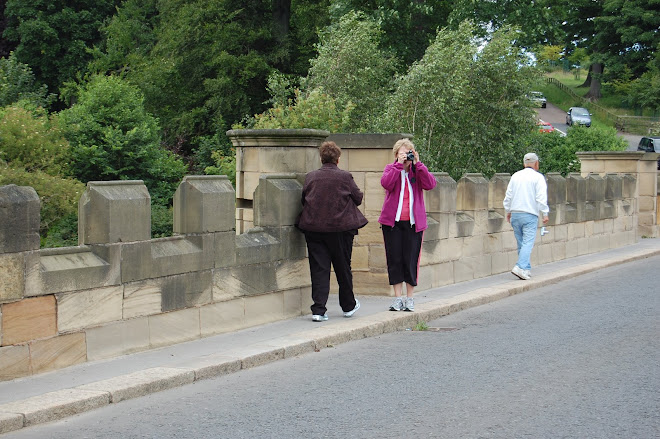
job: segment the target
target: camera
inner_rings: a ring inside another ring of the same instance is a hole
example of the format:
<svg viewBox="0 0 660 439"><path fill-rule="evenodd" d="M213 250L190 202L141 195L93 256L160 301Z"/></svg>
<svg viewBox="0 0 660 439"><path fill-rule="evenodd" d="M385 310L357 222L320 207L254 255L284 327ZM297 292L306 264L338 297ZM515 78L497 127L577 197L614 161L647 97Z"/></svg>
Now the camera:
<svg viewBox="0 0 660 439"><path fill-rule="evenodd" d="M413 161L415 158L414 152L410 151L407 153L406 160L409 161Z"/></svg>

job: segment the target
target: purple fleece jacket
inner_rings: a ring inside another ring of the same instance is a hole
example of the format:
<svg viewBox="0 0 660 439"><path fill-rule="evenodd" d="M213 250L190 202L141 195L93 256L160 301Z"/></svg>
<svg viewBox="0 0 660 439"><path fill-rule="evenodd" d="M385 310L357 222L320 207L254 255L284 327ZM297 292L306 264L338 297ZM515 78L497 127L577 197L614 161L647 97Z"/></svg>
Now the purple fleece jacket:
<svg viewBox="0 0 660 439"><path fill-rule="evenodd" d="M386 191L385 198L380 216L378 222L383 225L394 226L399 200L401 188L401 172L404 168L403 164L396 162L386 165L381 178L381 184ZM437 182L434 176L429 172L427 167L421 162L415 164L415 170L414 174L410 173L409 178L415 177L415 182L411 183L413 194L413 213L415 220L415 231L418 232L428 229L424 199L423 194L423 190L430 190L434 188Z"/></svg>

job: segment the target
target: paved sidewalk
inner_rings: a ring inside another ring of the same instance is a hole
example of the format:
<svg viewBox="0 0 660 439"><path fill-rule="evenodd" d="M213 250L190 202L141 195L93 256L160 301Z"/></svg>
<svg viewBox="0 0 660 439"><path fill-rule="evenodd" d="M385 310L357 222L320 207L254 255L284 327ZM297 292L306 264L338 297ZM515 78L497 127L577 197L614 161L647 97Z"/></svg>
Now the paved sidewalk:
<svg viewBox="0 0 660 439"><path fill-rule="evenodd" d="M490 302L607 267L660 254L660 239L642 239L638 244L534 267L532 280L522 281L507 273L416 293L416 312L387 312L391 297L360 296L361 308L352 318L344 318L335 295L329 298L328 322L314 323L309 315L163 348L96 362L91 362L48 373L0 383L0 434L37 424L52 421L117 402L279 360L311 352L349 341L414 327L420 321L428 322L451 313Z"/></svg>

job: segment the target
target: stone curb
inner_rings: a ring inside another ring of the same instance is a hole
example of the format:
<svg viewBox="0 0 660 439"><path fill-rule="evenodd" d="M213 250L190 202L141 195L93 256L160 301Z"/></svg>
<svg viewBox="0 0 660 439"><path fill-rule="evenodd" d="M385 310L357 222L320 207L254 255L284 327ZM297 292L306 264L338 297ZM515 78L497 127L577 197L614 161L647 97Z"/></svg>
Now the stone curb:
<svg viewBox="0 0 660 439"><path fill-rule="evenodd" d="M451 298L441 299L418 304L415 313L385 311L363 318L349 319L330 325L319 326L307 331L253 344L226 352L183 361L174 367L156 367L68 389L61 390L13 402L0 405L0 435L29 426L61 419L117 402L146 395L203 380L220 376L334 346L339 344L414 327L417 323L430 321L462 310L496 301L510 296L553 284L601 269L653 256L660 254L660 249L640 250L622 258L608 258L595 263L588 263L533 278L524 282L516 280L493 287L479 288Z"/></svg>

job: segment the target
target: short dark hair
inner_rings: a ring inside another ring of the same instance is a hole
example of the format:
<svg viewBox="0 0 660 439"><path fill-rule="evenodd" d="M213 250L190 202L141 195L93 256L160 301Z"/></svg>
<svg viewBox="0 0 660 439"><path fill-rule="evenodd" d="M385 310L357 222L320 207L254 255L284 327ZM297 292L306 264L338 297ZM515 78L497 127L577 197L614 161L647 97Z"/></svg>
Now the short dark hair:
<svg viewBox="0 0 660 439"><path fill-rule="evenodd" d="M319 148L319 152L322 164L330 163L337 164L340 156L341 156L341 150L334 142L330 141L323 142Z"/></svg>

